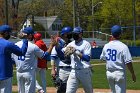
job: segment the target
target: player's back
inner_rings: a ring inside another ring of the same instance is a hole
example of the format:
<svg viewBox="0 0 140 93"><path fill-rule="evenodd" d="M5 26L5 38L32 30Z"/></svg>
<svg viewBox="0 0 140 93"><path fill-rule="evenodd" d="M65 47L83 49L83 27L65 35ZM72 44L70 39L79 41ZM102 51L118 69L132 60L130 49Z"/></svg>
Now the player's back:
<svg viewBox="0 0 140 93"><path fill-rule="evenodd" d="M118 40L114 40L108 43L104 46L103 51L101 55L101 59L103 57L105 57L105 59L107 63L106 68L109 70L124 70L125 66L124 59L125 55L124 57L125 51L126 49L127 51L128 47L126 45Z"/></svg>
<svg viewBox="0 0 140 93"><path fill-rule="evenodd" d="M11 57L11 53L12 53L9 47L10 44L13 44L7 40L6 40L2 38L0 38L0 80L2 80L7 78L12 77L12 70L13 70Z"/></svg>
<svg viewBox="0 0 140 93"><path fill-rule="evenodd" d="M25 56L19 56L13 55L14 61L15 59L16 67L18 72L26 72L30 70L35 69L37 66L37 57L41 57L43 55L43 51L39 49L36 45L30 42L28 42L28 48L26 53ZM22 47L22 42L20 41L15 44L18 45L20 47Z"/></svg>

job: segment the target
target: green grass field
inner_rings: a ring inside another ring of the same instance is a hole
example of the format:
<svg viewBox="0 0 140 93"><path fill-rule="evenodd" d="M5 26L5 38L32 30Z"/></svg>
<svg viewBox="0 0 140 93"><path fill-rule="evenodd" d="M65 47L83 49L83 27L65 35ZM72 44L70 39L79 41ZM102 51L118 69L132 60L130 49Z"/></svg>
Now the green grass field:
<svg viewBox="0 0 140 93"><path fill-rule="evenodd" d="M96 65L98 66L93 66L93 71L94 69L93 74L92 81L94 89L95 88L101 88L99 89L105 88L109 88L108 83L106 78L106 74L105 74L106 72L105 65ZM132 82L131 75L129 71L127 69L127 89L136 89L136 90L140 89L140 69L139 71L140 66L140 62L137 62L133 63L133 65L137 79L137 82L135 83ZM53 87L53 84L51 78L50 71L52 70L47 70L47 86L49 87ZM14 71L13 84L14 85L18 84L17 83L15 73ZM99 60L94 60L93 59L92 64L98 64L101 62L96 62ZM81 85L80 86L81 88Z"/></svg>

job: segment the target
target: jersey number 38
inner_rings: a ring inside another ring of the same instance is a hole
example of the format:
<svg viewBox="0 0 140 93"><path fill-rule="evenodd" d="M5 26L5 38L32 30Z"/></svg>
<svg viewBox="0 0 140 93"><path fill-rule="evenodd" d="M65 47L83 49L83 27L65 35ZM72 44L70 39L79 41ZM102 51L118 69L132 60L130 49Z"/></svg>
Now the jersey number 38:
<svg viewBox="0 0 140 93"><path fill-rule="evenodd" d="M114 49L107 49L106 53L107 52L106 60L109 61L116 61L116 59L117 51Z"/></svg>

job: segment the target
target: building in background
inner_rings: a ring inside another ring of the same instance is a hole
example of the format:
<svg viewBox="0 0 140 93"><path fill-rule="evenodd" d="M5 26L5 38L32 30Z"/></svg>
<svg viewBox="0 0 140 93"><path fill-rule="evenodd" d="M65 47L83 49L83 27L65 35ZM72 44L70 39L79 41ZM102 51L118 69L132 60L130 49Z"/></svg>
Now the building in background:
<svg viewBox="0 0 140 93"><path fill-rule="evenodd" d="M60 31L62 27L62 23L61 19L56 16L45 17L39 16L35 16L34 18L34 22L38 23L42 25L44 27L45 31L39 31L41 32L45 32L43 33L47 32L49 35L53 35L56 34ZM23 26L21 30L25 28L26 27L32 26L31 25L31 21L32 20L28 19L24 22Z"/></svg>
<svg viewBox="0 0 140 93"><path fill-rule="evenodd" d="M56 16L44 17L35 16L34 19L35 22L42 24L46 31L60 31L62 27L62 23L61 19Z"/></svg>

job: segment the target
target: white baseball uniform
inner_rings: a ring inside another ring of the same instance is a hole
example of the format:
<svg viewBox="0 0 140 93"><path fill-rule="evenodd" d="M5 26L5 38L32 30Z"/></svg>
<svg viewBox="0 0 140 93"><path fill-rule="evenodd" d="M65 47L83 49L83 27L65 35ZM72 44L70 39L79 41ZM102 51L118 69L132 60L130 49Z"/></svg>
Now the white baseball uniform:
<svg viewBox="0 0 140 93"><path fill-rule="evenodd" d="M59 77L63 82L67 82L68 77L71 70L70 64L67 64L65 63L61 60L60 59L56 50L54 46L51 53L51 57L54 57L56 59L52 59L50 60L54 60L58 68L58 73Z"/></svg>
<svg viewBox="0 0 140 93"><path fill-rule="evenodd" d="M37 68L36 71L36 75L38 76L40 77L38 77L41 83L41 85L38 81L37 79L36 81L36 87L38 91L44 91L46 93L47 90L46 89L47 82L46 81L46 68Z"/></svg>
<svg viewBox="0 0 140 93"><path fill-rule="evenodd" d="M69 76L67 83L67 86L66 93L76 93L76 91L78 87L79 81L81 82L84 88L85 93L93 93L92 82L92 74L90 66L91 68L91 66L89 61L86 61L82 59L77 55L76 54L72 54L71 57L71 65L72 69ZM83 55L87 55L90 56L91 54L91 47L90 43L85 40L81 40L80 42L76 43L74 42L76 41L73 41L66 46L71 46L75 48L76 50L80 51Z"/></svg>
<svg viewBox="0 0 140 93"><path fill-rule="evenodd" d="M15 60L17 71L17 76L18 86L18 90L19 92L17 93L35 93L35 83L36 85L35 79L36 81L35 74L35 70L37 67L37 59L38 57L41 58L44 56L44 51L43 51L36 45L30 42L28 42L28 48L25 56L19 56L13 55L14 60ZM22 46L22 41L20 41L15 44L20 47Z"/></svg>
<svg viewBox="0 0 140 93"><path fill-rule="evenodd" d="M100 59L105 60L106 60L106 70L107 70L106 72L107 78L109 82L110 87L113 93L126 93L126 78L125 67L126 69L125 64L126 64L130 62L132 62L132 58L128 48L126 45L118 40L115 40L111 41L105 45L102 51L102 53L100 57Z"/></svg>

